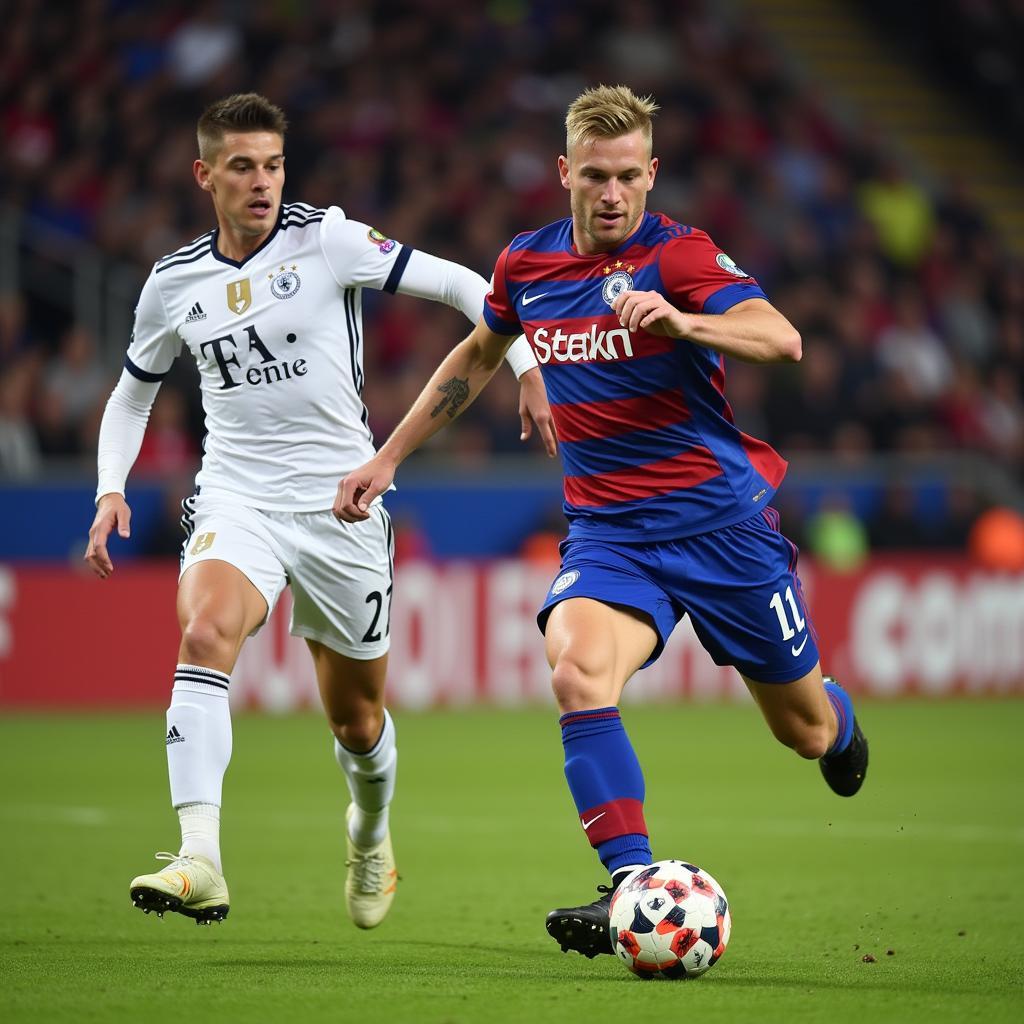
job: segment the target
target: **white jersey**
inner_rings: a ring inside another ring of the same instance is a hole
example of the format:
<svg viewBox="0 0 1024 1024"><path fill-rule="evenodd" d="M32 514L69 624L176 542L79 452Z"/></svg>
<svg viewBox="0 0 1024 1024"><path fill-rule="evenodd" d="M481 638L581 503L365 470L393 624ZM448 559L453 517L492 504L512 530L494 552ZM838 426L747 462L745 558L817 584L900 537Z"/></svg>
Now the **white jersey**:
<svg viewBox="0 0 1024 1024"><path fill-rule="evenodd" d="M197 484L203 494L269 510L311 511L331 508L340 478L375 454L363 392L361 293L363 286L395 292L412 250L357 221L347 220L341 209L284 203L276 226L260 248L239 263L218 253L214 230L157 262L142 289L125 367L138 380L156 382L164 377L184 345L191 351L199 369L207 435Z"/></svg>

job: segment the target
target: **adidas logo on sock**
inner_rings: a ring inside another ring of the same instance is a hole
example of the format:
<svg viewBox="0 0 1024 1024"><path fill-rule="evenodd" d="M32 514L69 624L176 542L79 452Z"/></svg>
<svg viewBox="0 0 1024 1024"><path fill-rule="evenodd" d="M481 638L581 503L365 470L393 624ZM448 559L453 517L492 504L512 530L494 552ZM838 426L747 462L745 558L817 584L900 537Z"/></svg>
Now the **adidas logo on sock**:
<svg viewBox="0 0 1024 1024"><path fill-rule="evenodd" d="M166 739L166 745L170 745L174 743L180 743L185 742L185 737L181 735L176 726L172 726L170 730L168 731Z"/></svg>
<svg viewBox="0 0 1024 1024"><path fill-rule="evenodd" d="M185 319L186 323L204 319L208 316L202 309L200 303L197 302L188 313Z"/></svg>

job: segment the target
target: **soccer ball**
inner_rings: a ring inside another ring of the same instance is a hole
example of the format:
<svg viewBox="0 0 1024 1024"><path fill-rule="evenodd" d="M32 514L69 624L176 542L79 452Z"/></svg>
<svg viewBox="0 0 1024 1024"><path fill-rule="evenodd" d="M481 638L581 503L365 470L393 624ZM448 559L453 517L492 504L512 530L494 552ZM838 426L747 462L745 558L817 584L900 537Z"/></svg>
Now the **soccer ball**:
<svg viewBox="0 0 1024 1024"><path fill-rule="evenodd" d="M707 872L689 863L677 860L664 860L637 869L627 876L614 892L610 908L610 935L614 953L640 978L660 977L679 979L699 977L715 964L725 951L731 932L731 917L726 896L718 882Z"/></svg>

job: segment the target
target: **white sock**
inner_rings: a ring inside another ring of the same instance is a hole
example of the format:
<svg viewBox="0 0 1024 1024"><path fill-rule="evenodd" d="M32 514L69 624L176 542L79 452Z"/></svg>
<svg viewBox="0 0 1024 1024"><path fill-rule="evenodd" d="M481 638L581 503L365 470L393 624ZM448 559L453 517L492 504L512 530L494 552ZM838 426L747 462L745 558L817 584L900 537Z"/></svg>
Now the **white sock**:
<svg viewBox="0 0 1024 1024"><path fill-rule="evenodd" d="M199 842L205 849L189 846L190 851L209 857L220 868L219 837L219 809L222 802L222 782L231 755L232 739L228 694L229 677L224 673L205 667L181 664L177 666L170 707L167 712L167 731L166 744L172 806L187 811L189 843ZM186 824L182 817L183 851L186 843ZM207 808L201 814L189 805Z"/></svg>
<svg viewBox="0 0 1024 1024"><path fill-rule="evenodd" d="M211 860L218 872L223 873L219 841L220 823L220 809L216 804L195 803L179 806L177 810L181 827L182 840L180 854L199 855Z"/></svg>
<svg viewBox="0 0 1024 1024"><path fill-rule="evenodd" d="M349 836L357 846L365 848L375 846L383 840L388 830L389 807L395 788L397 754L394 725L390 715L385 708L383 729L380 736L372 749L364 753L353 752L345 747L335 738L334 748L336 760L344 772L355 809L349 824Z"/></svg>

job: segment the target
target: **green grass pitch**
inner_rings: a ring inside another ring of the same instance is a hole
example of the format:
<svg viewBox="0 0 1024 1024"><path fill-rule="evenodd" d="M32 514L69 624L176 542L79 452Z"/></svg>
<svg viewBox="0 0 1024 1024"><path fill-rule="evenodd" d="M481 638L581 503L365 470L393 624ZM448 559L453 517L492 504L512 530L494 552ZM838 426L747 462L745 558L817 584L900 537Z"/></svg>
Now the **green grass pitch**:
<svg viewBox="0 0 1024 1024"><path fill-rule="evenodd" d="M1024 1019L1024 802L1020 790L1024 701L862 704L859 712L873 751L867 788L851 801L831 796L816 769L775 744L752 706L627 706L624 716L645 767L655 856L687 858L711 870L729 894L734 920L729 950L710 974L694 982L638 981L616 959L562 955L542 928L552 906L588 900L603 875L580 830L564 783L557 719L552 709L456 711L397 715L401 759L392 828L402 880L391 916L373 933L355 930L344 915L342 817L347 799L324 725L316 716L237 716L222 835L233 907L226 923L202 929L181 916L144 916L129 905L128 881L154 865L153 851L177 848L176 821L167 804L161 715L13 716L0 720L0 867L4 881L0 925L0 1018L4 1021L341 1021L446 1024L686 1020L818 1022L1015 1021Z"/></svg>

